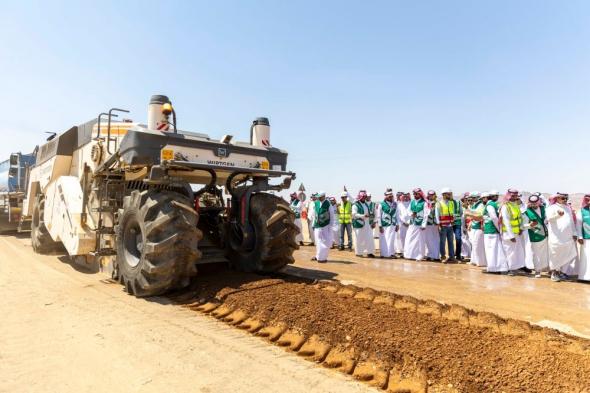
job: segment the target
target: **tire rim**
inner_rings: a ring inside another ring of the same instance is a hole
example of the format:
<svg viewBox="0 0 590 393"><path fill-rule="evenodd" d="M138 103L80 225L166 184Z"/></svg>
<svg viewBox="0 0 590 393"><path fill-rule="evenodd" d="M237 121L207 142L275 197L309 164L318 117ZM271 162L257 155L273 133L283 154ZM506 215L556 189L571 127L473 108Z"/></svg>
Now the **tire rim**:
<svg viewBox="0 0 590 393"><path fill-rule="evenodd" d="M123 242L125 257L125 263L132 268L137 267L141 259L144 241L143 240L143 234L140 226L137 220L133 216L128 222L124 229L123 238Z"/></svg>

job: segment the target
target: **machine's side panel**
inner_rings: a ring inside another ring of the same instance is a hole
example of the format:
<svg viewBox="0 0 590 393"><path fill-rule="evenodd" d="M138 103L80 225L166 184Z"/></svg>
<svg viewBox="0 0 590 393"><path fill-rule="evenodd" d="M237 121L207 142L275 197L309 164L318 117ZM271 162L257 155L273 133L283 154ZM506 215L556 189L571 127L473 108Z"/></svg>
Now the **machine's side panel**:
<svg viewBox="0 0 590 393"><path fill-rule="evenodd" d="M94 249L95 237L93 232L84 228L81 222L81 217L83 210L83 192L77 177L71 176L62 176L47 187L46 194L45 214L44 219L48 230L53 240L62 242L69 255L76 255L87 254Z"/></svg>

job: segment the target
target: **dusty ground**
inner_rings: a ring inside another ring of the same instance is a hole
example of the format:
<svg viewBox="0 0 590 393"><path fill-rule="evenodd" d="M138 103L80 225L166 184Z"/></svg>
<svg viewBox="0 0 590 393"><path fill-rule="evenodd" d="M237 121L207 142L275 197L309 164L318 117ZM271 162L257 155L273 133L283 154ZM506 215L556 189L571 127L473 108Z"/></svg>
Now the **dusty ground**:
<svg viewBox="0 0 590 393"><path fill-rule="evenodd" d="M224 272L200 276L190 289L164 299L141 300L125 295L119 285L111 283L100 274L79 271L56 257L33 255L26 238L0 237L0 290L2 294L0 334L0 392L27 391L204 391L274 391L361 392L369 388L337 373L322 368L194 310L211 299L216 299L216 317L258 334L270 335L274 342L372 384L400 392L436 391L585 392L590 383L590 341L484 312L476 312L460 306L449 306L458 295L458 304L478 303L477 311L500 311L528 318L532 307L546 305L544 296L553 297L560 291L538 288L531 304L510 296L514 283L487 281L497 279L526 280L518 278L476 275L464 266L425 265L406 261L380 261L351 258L343 254L322 265L306 261L312 249L308 247L296 252L297 262L285 271L301 276L348 282L355 278L358 285L386 289L391 293L362 290L333 281L313 283L308 278L280 275L272 278ZM546 313L552 322L574 330L551 303ZM581 325L586 326L589 316L585 309L569 305ZM562 288L574 288L574 293L583 294L586 287L567 282ZM442 300L444 304L398 295L419 294L418 298ZM488 292L496 295L492 301L477 299Z"/></svg>
<svg viewBox="0 0 590 393"><path fill-rule="evenodd" d="M28 239L0 236L0 316L0 392L292 392L370 392L368 387L331 370L324 369L213 319L179 307L134 298L123 293L120 286L103 282L104 275L79 272L56 257L34 255L28 244Z"/></svg>

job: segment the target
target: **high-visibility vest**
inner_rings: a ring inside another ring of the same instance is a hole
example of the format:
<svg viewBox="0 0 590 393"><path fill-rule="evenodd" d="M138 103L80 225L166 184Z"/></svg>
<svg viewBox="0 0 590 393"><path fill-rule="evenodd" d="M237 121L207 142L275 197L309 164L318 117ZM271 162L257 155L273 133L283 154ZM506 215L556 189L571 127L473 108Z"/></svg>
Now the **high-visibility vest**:
<svg viewBox="0 0 590 393"><path fill-rule="evenodd" d="M507 207L510 218L510 225L512 229L512 232L516 235L520 234L521 230L522 217L521 215L520 206L512 202L508 202L504 205ZM506 223L502 222L502 232L506 232Z"/></svg>
<svg viewBox="0 0 590 393"><path fill-rule="evenodd" d="M352 223L352 204L348 201L347 201L338 205L339 223L342 224L348 224Z"/></svg>
<svg viewBox="0 0 590 393"><path fill-rule="evenodd" d="M444 200L438 201L439 213L439 224L443 226L447 226L452 225L455 219L455 209L456 211L455 201L449 199L448 203Z"/></svg>

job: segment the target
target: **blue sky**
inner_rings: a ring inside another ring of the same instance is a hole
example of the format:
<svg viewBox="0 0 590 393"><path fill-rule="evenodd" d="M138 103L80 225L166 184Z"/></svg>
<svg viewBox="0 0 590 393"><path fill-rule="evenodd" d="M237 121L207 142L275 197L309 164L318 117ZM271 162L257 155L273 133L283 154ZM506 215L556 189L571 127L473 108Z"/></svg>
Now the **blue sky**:
<svg viewBox="0 0 590 393"><path fill-rule="evenodd" d="M113 106L129 108L133 119L144 122L149 95L162 92L173 98L180 128L205 132L216 138L229 132L246 141L250 122L256 116L268 116L272 122L272 144L290 151L289 166L308 189L337 193L345 183L351 191L366 188L378 196L386 186L405 190L418 186L437 189L447 185L458 191L514 187L528 190L581 192L590 191L589 163L590 139L590 1L409 1L242 2L234 1L12 2L2 1L0 20L0 106L2 112L0 158L15 150L29 150L44 139L43 131L60 131L96 116L101 111Z"/></svg>

